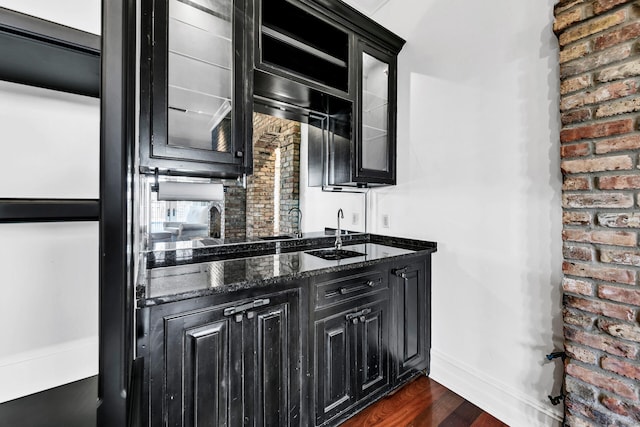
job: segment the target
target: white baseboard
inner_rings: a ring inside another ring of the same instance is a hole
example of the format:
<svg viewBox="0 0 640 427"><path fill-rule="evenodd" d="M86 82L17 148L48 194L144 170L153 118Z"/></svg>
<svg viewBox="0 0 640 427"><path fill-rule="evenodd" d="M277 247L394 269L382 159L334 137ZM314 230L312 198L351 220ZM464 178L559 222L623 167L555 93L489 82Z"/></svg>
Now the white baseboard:
<svg viewBox="0 0 640 427"><path fill-rule="evenodd" d="M97 375L98 371L98 336L85 339L61 343L56 345L17 354L0 359L0 403L15 399L92 376Z"/></svg>
<svg viewBox="0 0 640 427"><path fill-rule="evenodd" d="M453 358L431 349L431 360L430 377L480 408L512 427L539 427L560 426L563 418L562 409L557 410L524 394L505 385L500 382Z"/></svg>

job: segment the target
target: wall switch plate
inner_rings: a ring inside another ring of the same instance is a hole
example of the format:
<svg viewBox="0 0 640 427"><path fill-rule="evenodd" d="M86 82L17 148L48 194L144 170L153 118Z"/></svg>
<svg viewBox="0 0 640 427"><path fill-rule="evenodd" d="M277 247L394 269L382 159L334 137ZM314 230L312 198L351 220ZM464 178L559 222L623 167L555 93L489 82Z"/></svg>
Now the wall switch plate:
<svg viewBox="0 0 640 427"><path fill-rule="evenodd" d="M387 214L383 214L382 217L382 227L385 228L389 228L390 226L390 216Z"/></svg>
<svg viewBox="0 0 640 427"><path fill-rule="evenodd" d="M352 225L358 225L359 221L359 213L355 212L353 213L352 214Z"/></svg>

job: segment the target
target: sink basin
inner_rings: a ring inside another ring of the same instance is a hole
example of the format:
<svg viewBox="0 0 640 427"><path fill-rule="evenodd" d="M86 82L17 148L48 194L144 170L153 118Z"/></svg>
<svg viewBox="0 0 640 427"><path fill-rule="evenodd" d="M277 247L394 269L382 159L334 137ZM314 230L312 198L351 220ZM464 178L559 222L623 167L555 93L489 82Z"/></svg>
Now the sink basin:
<svg viewBox="0 0 640 427"><path fill-rule="evenodd" d="M276 236L271 236L259 237L260 240L282 240L293 239L293 237L288 235L280 235Z"/></svg>
<svg viewBox="0 0 640 427"><path fill-rule="evenodd" d="M305 253L327 260L339 260L344 259L366 255L366 254L354 251L345 250L341 249L340 250L334 249L326 249L320 250L309 251Z"/></svg>

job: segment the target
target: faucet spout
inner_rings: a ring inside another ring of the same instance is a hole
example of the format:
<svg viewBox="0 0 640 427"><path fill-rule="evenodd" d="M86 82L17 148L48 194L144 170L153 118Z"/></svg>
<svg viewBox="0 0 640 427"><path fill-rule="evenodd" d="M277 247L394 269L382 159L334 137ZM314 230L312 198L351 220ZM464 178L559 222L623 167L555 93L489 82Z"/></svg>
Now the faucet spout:
<svg viewBox="0 0 640 427"><path fill-rule="evenodd" d="M341 207L338 211L337 216L337 223L336 240L334 245L336 250L340 250L342 247L341 231L340 222L340 218L344 219L343 209L342 211Z"/></svg>
<svg viewBox="0 0 640 427"><path fill-rule="evenodd" d="M298 238L302 238L301 224L302 220L302 211L297 207L292 207L288 212L289 216L293 211L297 211L298 213L297 231L296 236Z"/></svg>

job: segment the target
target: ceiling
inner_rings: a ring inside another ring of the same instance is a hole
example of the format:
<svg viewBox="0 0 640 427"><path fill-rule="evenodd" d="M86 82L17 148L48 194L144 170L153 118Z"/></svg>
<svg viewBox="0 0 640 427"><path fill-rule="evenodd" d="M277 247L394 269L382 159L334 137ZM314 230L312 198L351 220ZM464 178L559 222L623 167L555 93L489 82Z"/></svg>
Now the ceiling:
<svg viewBox="0 0 640 427"><path fill-rule="evenodd" d="M341 0L344 2L358 10L368 16L373 15L377 11L384 5L390 1L388 0Z"/></svg>

